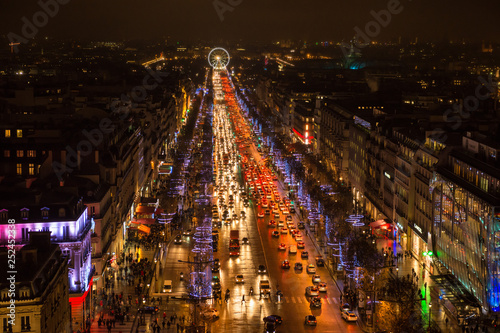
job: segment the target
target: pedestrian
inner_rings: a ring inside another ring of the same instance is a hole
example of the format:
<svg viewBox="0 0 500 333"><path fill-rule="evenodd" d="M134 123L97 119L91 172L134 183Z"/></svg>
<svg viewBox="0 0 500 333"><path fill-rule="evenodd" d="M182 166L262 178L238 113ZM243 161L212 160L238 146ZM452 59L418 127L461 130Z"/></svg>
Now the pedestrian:
<svg viewBox="0 0 500 333"><path fill-rule="evenodd" d="M163 319L162 324L163 329L164 329L166 324L165 319L164 321Z"/></svg>
<svg viewBox="0 0 500 333"><path fill-rule="evenodd" d="M170 326L171 324L169 320L167 323L167 329L170 329Z"/></svg>
<svg viewBox="0 0 500 333"><path fill-rule="evenodd" d="M446 326L448 326L448 325L449 320L447 316L445 320Z"/></svg>

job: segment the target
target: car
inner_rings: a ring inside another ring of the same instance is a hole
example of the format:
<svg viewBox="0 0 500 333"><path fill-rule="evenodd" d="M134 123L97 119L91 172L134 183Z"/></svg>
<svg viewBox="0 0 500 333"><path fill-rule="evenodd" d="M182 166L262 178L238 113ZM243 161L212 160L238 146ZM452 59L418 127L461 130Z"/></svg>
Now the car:
<svg viewBox="0 0 500 333"><path fill-rule="evenodd" d="M275 333L276 331L276 323L274 322L265 322L264 327L264 333Z"/></svg>
<svg viewBox="0 0 500 333"><path fill-rule="evenodd" d="M280 236L280 232L276 230L272 232L272 236L275 237L279 237Z"/></svg>
<svg viewBox="0 0 500 333"><path fill-rule="evenodd" d="M236 275L235 280L236 283L244 283L244 279L243 275L239 274L241 275Z"/></svg>
<svg viewBox="0 0 500 333"><path fill-rule="evenodd" d="M310 306L316 308L321 308L322 302L320 297L318 296L311 298L310 302Z"/></svg>
<svg viewBox="0 0 500 333"><path fill-rule="evenodd" d="M303 270L303 266L302 263L297 262L296 264L295 262L294 269L297 270L301 271Z"/></svg>
<svg viewBox="0 0 500 333"><path fill-rule="evenodd" d="M315 296L319 296L319 291L317 287L315 286L308 286L305 291L306 295L306 296L311 297Z"/></svg>
<svg viewBox="0 0 500 333"><path fill-rule="evenodd" d="M278 250L284 250L282 251L286 250L286 245L284 243L280 243L278 247Z"/></svg>
<svg viewBox="0 0 500 333"><path fill-rule="evenodd" d="M291 215L287 215L286 218L287 221L292 221L292 216Z"/></svg>
<svg viewBox="0 0 500 333"><path fill-rule="evenodd" d="M300 235L296 235L295 240L298 242L302 242L303 240L302 236Z"/></svg>
<svg viewBox="0 0 500 333"><path fill-rule="evenodd" d="M316 269L314 265L313 264L309 264L307 267L307 273L310 274L314 274L316 273Z"/></svg>
<svg viewBox="0 0 500 333"><path fill-rule="evenodd" d="M301 252L301 258L304 259L308 259L308 251L305 250Z"/></svg>
<svg viewBox="0 0 500 333"><path fill-rule="evenodd" d="M261 205L263 208L268 208L268 202L267 201L263 201Z"/></svg>
<svg viewBox="0 0 500 333"><path fill-rule="evenodd" d="M215 281L217 282L213 282L212 289L213 290L218 291L216 290L221 290L221 285L219 281Z"/></svg>
<svg viewBox="0 0 500 333"><path fill-rule="evenodd" d="M312 281L313 283L317 283L321 282L320 275L315 274L314 276L313 274Z"/></svg>
<svg viewBox="0 0 500 333"><path fill-rule="evenodd" d="M215 274L212 278L212 283L211 281L212 286L216 283L220 283L220 278L216 275Z"/></svg>
<svg viewBox="0 0 500 333"><path fill-rule="evenodd" d="M281 316L277 315L270 315L268 316L263 318L263 321L266 322L272 322L276 324L282 324L282 320Z"/></svg>
<svg viewBox="0 0 500 333"><path fill-rule="evenodd" d="M176 244L180 244L182 243L182 239L180 235L177 235L174 240L175 245Z"/></svg>
<svg viewBox="0 0 500 333"><path fill-rule="evenodd" d="M219 318L219 313L217 309L213 308L209 308L202 311L200 315L205 318L210 318L215 319Z"/></svg>
<svg viewBox="0 0 500 333"><path fill-rule="evenodd" d="M249 244L249 239L247 237L243 237L242 240L242 244Z"/></svg>
<svg viewBox="0 0 500 333"><path fill-rule="evenodd" d="M281 234L287 234L288 233L288 229L284 227L282 228L281 229Z"/></svg>
<svg viewBox="0 0 500 333"><path fill-rule="evenodd" d="M298 225L298 229L305 229L305 225L304 222L299 222Z"/></svg>
<svg viewBox="0 0 500 333"><path fill-rule="evenodd" d="M316 256L316 265L319 267L324 267L325 263L324 258L321 256Z"/></svg>
<svg viewBox="0 0 500 333"><path fill-rule="evenodd" d="M340 306L341 311L350 311L351 309L350 305L347 303L345 303Z"/></svg>
<svg viewBox="0 0 500 333"><path fill-rule="evenodd" d="M358 318L354 312L349 310L344 310L346 311L342 311L342 315L341 315L343 319L349 322L357 321Z"/></svg>
<svg viewBox="0 0 500 333"><path fill-rule="evenodd" d="M327 286L326 282L319 282L318 287L319 291L322 292L327 292Z"/></svg>
<svg viewBox="0 0 500 333"><path fill-rule="evenodd" d="M257 214L258 218L264 218L265 215L263 211L259 211L258 216Z"/></svg>
<svg viewBox="0 0 500 333"><path fill-rule="evenodd" d="M274 228L276 227L276 222L274 220L270 220L272 221L269 221L268 226Z"/></svg>
<svg viewBox="0 0 500 333"><path fill-rule="evenodd" d="M290 268L290 264L288 260L284 260L281 265L281 268L285 269L289 269Z"/></svg>
<svg viewBox="0 0 500 333"><path fill-rule="evenodd" d="M186 236L188 236L192 234L192 230L190 229L186 229L188 230L184 230L182 234Z"/></svg>
<svg viewBox="0 0 500 333"><path fill-rule="evenodd" d="M259 265L258 268L258 273L261 274L266 273L267 271L265 266L263 265Z"/></svg>
<svg viewBox="0 0 500 333"><path fill-rule="evenodd" d="M278 221L278 225L277 223L278 227L284 227L284 222L282 221Z"/></svg>
<svg viewBox="0 0 500 333"><path fill-rule="evenodd" d="M280 218L280 214L278 213L274 213L274 218Z"/></svg>
<svg viewBox="0 0 500 333"><path fill-rule="evenodd" d="M159 310L158 306L143 306L145 307L141 307L143 308L141 309L143 313L157 313Z"/></svg>
<svg viewBox="0 0 500 333"><path fill-rule="evenodd" d="M313 315L307 315L306 317L305 315L305 320L304 324L310 326L316 326L317 324L316 317Z"/></svg>
<svg viewBox="0 0 500 333"><path fill-rule="evenodd" d="M305 247L305 243L303 241L299 241L298 243L297 241L297 248L300 249L304 249Z"/></svg>

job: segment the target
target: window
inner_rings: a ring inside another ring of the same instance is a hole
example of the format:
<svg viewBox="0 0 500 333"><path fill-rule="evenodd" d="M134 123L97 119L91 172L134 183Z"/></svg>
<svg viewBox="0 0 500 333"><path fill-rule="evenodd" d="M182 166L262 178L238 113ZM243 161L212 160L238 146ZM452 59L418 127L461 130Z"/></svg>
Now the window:
<svg viewBox="0 0 500 333"><path fill-rule="evenodd" d="M21 331L29 331L31 330L30 321L30 317L28 316L22 316L21 319Z"/></svg>
<svg viewBox="0 0 500 333"><path fill-rule="evenodd" d="M22 150L17 150L17 152L16 156L19 157L24 157L24 151Z"/></svg>
<svg viewBox="0 0 500 333"><path fill-rule="evenodd" d="M29 237L29 228L24 228L20 229L22 230L22 240L27 240Z"/></svg>
<svg viewBox="0 0 500 333"><path fill-rule="evenodd" d="M29 165L29 175L33 175L35 174L34 169L34 165L35 164L31 163Z"/></svg>
<svg viewBox="0 0 500 333"><path fill-rule="evenodd" d="M36 157L36 150L28 150L27 152L27 156L30 157Z"/></svg>
<svg viewBox="0 0 500 333"><path fill-rule="evenodd" d="M6 129L5 132L5 138L10 138L11 136L11 131L10 129Z"/></svg>
<svg viewBox="0 0 500 333"><path fill-rule="evenodd" d="M41 215L43 219L48 219L49 212L49 208L45 207L41 209Z"/></svg>
<svg viewBox="0 0 500 333"><path fill-rule="evenodd" d="M17 132L17 138L22 138L23 137L23 133L22 129L18 129Z"/></svg>
<svg viewBox="0 0 500 333"><path fill-rule="evenodd" d="M29 216L29 209L25 208L21 209L21 217L23 220L27 220Z"/></svg>
<svg viewBox="0 0 500 333"><path fill-rule="evenodd" d="M60 208L59 211L59 217L65 217L66 213L65 209L64 208Z"/></svg>
<svg viewBox="0 0 500 333"><path fill-rule="evenodd" d="M0 221L6 221L8 218L8 211L7 209L3 209L1 210L0 211Z"/></svg>
<svg viewBox="0 0 500 333"><path fill-rule="evenodd" d="M4 150L4 157L8 158L9 156L10 158L10 150Z"/></svg>
<svg viewBox="0 0 500 333"><path fill-rule="evenodd" d="M18 163L16 168L17 170L17 175L22 175L22 164L20 164Z"/></svg>

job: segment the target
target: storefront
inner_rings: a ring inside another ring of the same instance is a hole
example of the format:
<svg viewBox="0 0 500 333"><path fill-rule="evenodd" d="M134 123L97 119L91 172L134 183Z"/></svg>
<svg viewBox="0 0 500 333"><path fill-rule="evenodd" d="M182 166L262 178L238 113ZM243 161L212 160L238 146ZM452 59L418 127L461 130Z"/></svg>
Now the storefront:
<svg viewBox="0 0 500 333"><path fill-rule="evenodd" d="M411 247L410 249L421 264L425 264L425 267L429 269L432 275L434 269L433 264L433 252L429 249L428 244L423 238L421 234L418 229L421 229L416 225L414 225L414 228L410 228L411 236Z"/></svg>

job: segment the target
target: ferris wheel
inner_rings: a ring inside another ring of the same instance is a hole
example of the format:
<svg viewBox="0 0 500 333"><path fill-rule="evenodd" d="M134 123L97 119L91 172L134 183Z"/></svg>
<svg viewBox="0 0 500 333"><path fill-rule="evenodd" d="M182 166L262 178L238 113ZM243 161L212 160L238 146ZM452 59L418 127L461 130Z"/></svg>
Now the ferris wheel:
<svg viewBox="0 0 500 333"><path fill-rule="evenodd" d="M215 48L210 51L208 58L209 65L218 70L225 69L228 64L230 60L230 58L229 54L225 49L221 48Z"/></svg>

